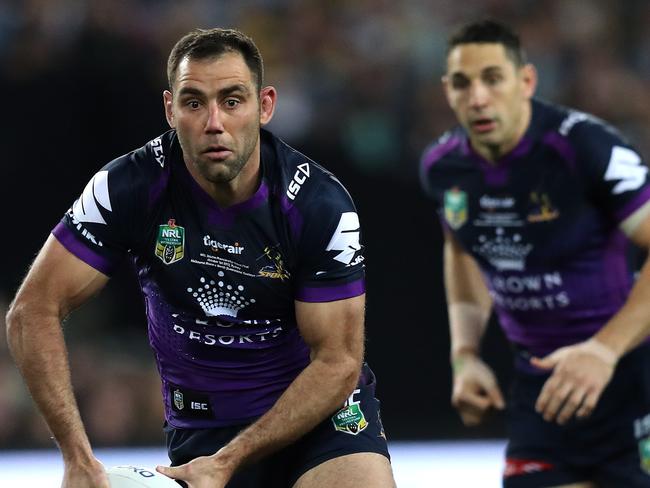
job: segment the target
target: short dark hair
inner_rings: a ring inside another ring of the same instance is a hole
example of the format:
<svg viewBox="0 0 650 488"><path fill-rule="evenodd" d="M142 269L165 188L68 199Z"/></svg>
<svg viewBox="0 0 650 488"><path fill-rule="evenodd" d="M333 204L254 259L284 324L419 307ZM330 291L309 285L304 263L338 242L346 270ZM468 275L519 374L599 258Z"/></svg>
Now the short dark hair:
<svg viewBox="0 0 650 488"><path fill-rule="evenodd" d="M172 89L179 63L186 57L193 60L198 60L221 56L222 54L230 52L240 53L254 77L258 92L264 84L264 72L263 61L260 51L252 39L243 33L234 29L213 28L211 29L196 29L186 34L175 44L170 53L167 64L167 74L170 91Z"/></svg>
<svg viewBox="0 0 650 488"><path fill-rule="evenodd" d="M448 46L447 55L455 47L459 45L471 43L494 43L503 45L507 54L518 67L522 66L527 63L526 53L522 47L519 36L509 27L496 21L490 19L486 19L464 25L452 34L448 41Z"/></svg>

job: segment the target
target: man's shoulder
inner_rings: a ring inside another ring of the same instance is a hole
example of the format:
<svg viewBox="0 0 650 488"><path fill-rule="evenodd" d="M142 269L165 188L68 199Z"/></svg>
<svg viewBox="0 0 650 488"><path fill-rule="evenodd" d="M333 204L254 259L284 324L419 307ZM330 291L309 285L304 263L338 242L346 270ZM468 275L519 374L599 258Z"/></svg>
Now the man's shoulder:
<svg viewBox="0 0 650 488"><path fill-rule="evenodd" d="M316 199L321 200L337 199L341 198L350 199L348 192L335 175L324 167L271 133L267 131L263 131L262 139L263 143L263 158L267 159L267 173L272 182L274 187L280 198L290 205L303 206Z"/></svg>
<svg viewBox="0 0 650 488"><path fill-rule="evenodd" d="M622 139L622 134L608 122L591 113L572 107L556 104L541 100L534 100L534 107L546 130L550 129L558 133L561 137L569 139L576 143L584 139L588 139L599 135L608 134L617 138Z"/></svg>
<svg viewBox="0 0 650 488"><path fill-rule="evenodd" d="M468 154L462 149L467 147L467 137L465 132L459 125L445 132L437 139L428 145L423 152L420 161L420 166L421 172L426 173L434 167L436 168L461 161Z"/></svg>

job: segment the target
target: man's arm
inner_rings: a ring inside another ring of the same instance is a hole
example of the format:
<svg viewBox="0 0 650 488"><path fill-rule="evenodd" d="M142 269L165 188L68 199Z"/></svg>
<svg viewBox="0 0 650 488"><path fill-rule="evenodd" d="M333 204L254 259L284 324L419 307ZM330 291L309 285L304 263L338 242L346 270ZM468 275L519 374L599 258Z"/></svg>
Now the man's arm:
<svg viewBox="0 0 650 488"><path fill-rule="evenodd" d="M478 266L474 259L464 251L450 232L446 229L443 254L444 264L444 281L447 298L451 345L451 356L453 375L452 403L458 410L465 425L476 425L481 421L485 413L492 407L500 409L504 407L504 401L493 372L480 358L480 343L485 331L491 310L492 301Z"/></svg>
<svg viewBox="0 0 650 488"><path fill-rule="evenodd" d="M537 400L536 409L549 421L555 420L562 425L575 415L580 418L590 415L597 403L603 390L609 382L619 359L626 353L641 343L650 333L650 252L624 305L591 339L575 345L561 348L542 359L533 358L532 363L537 367L554 370L552 374L545 384ZM647 204L627 220L636 219L640 221L631 230L623 223L622 228L630 232L629 237L639 247L650 250L650 204ZM643 215L643 219L638 219L638 215Z"/></svg>
<svg viewBox="0 0 650 488"><path fill-rule="evenodd" d="M61 322L67 314L104 286L108 278L68 252L51 234L34 262L11 305L6 319L8 344L15 361L35 401L61 450L65 464L63 487L109 487L101 465L93 456L89 441L82 423L72 388L66 348L62 331Z"/></svg>
<svg viewBox="0 0 650 488"><path fill-rule="evenodd" d="M292 443L309 431L344 403L357 384L360 373L363 356L365 294L357 297L331 302L317 303L295 302L297 321L302 337L311 349L311 362L290 385L270 410L214 455L197 459L183 466L172 468L159 466L157 470L171 477L189 482L193 488L222 488L238 467Z"/></svg>

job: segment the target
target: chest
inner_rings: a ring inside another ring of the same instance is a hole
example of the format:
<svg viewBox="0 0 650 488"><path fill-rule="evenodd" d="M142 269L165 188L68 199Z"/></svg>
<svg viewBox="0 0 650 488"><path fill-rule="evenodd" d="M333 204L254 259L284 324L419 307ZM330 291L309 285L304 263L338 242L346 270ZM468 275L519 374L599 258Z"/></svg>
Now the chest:
<svg viewBox="0 0 650 488"><path fill-rule="evenodd" d="M281 315L293 307L292 278L290 270L291 246L281 216L268 201L251 208L224 211L199 205L188 195L171 195L160 202L136 259L136 265L144 288L154 289L164 297L165 301L181 309L210 317L235 317L242 320Z"/></svg>
<svg viewBox="0 0 650 488"><path fill-rule="evenodd" d="M472 165L448 169L440 173L436 183L441 216L463 246L480 261L499 270L523 270L531 266L544 266L550 262L562 260L587 250L594 242L594 236L599 234L603 223L583 184L572 168L562 161L549 157L530 160L520 160L503 167L491 167Z"/></svg>

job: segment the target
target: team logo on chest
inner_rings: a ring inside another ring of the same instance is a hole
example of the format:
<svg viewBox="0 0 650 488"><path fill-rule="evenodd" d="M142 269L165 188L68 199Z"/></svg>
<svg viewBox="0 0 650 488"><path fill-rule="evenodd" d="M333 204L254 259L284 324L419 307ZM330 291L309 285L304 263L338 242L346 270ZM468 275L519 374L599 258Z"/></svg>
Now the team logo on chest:
<svg viewBox="0 0 650 488"><path fill-rule="evenodd" d="M462 191L455 187L444 192L444 205L445 219L452 229L458 229L466 222L468 215L467 200L467 196L466 192Z"/></svg>
<svg viewBox="0 0 650 488"><path fill-rule="evenodd" d="M256 259L259 260L263 258L269 261L258 272L258 276L274 279L279 279L282 281L289 278L291 274L286 270L279 247L279 243L274 246L266 246L261 256Z"/></svg>
<svg viewBox="0 0 650 488"><path fill-rule="evenodd" d="M169 265L180 260L184 257L184 240L185 232L184 227L176 225L174 218L169 220L166 225L160 225L159 228L155 248L155 254L164 264Z"/></svg>

